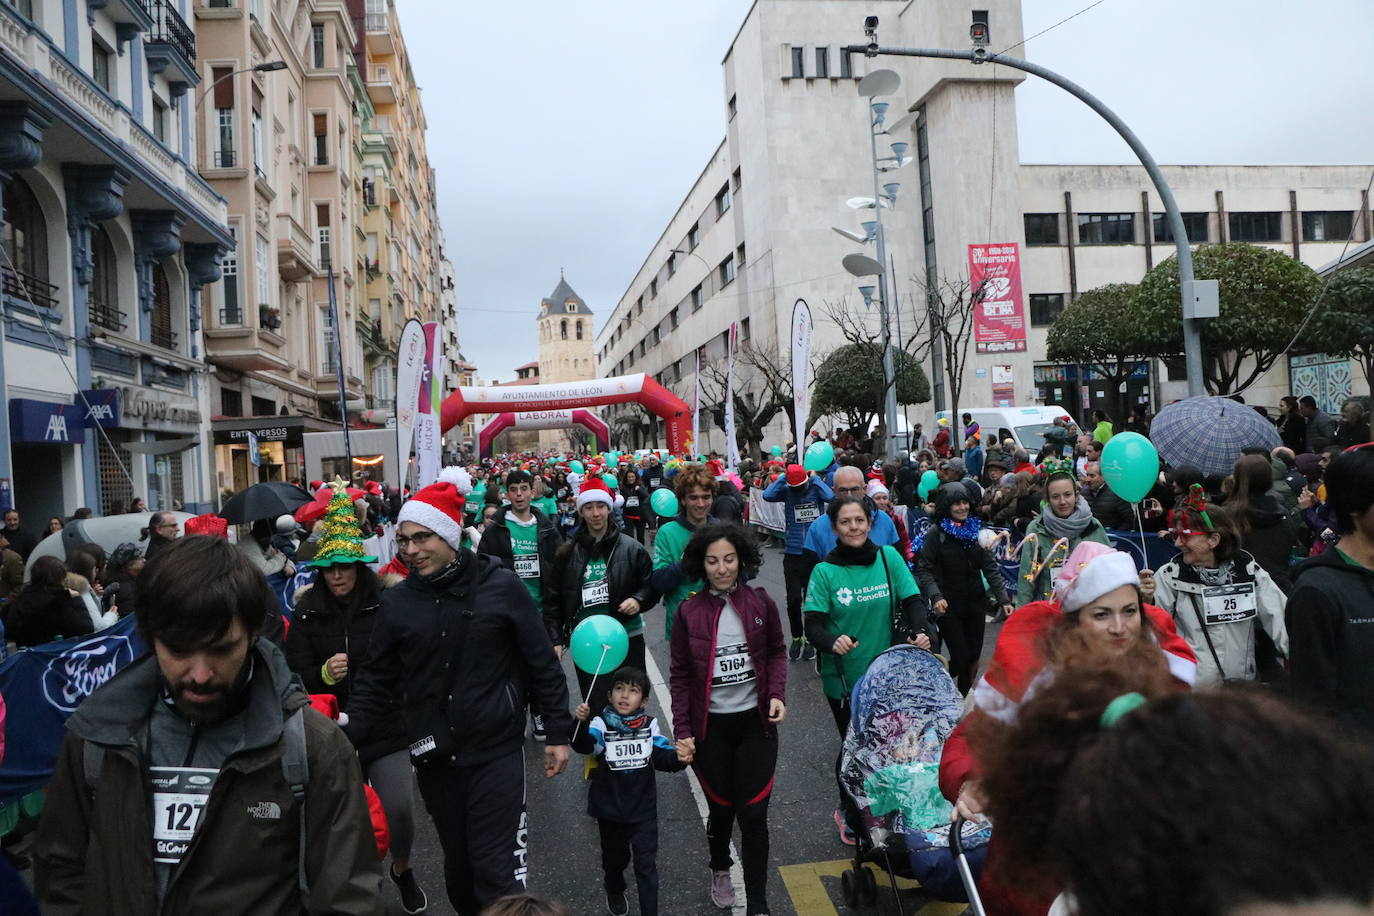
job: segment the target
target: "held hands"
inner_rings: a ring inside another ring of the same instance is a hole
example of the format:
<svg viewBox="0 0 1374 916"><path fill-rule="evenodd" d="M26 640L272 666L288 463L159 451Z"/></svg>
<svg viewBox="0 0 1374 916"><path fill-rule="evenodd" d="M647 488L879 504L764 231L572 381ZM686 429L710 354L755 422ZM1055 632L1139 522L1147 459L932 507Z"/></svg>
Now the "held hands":
<svg viewBox="0 0 1374 916"><path fill-rule="evenodd" d="M769 722L773 724L781 723L784 720L786 713L785 705L779 698L770 698L768 717Z"/></svg>
<svg viewBox="0 0 1374 916"><path fill-rule="evenodd" d="M545 772L546 778L552 778L562 773L566 767L569 757L569 748L567 744L545 746Z"/></svg>
<svg viewBox="0 0 1374 916"><path fill-rule="evenodd" d="M1153 602L1156 592L1156 586L1154 574L1152 570L1147 568L1139 571L1138 577L1142 600L1147 603Z"/></svg>
<svg viewBox="0 0 1374 916"><path fill-rule="evenodd" d="M585 722L589 720L591 711L589 705L585 703L581 703L576 708L573 715L579 720Z"/></svg>
<svg viewBox="0 0 1374 916"><path fill-rule="evenodd" d="M946 599L941 598L933 603L932 608L933 612L938 615L944 615L948 609L948 603Z"/></svg>
<svg viewBox="0 0 1374 916"><path fill-rule="evenodd" d="M348 672L348 656L344 653L336 653L328 659L325 663L329 676L337 682L345 678Z"/></svg>
<svg viewBox="0 0 1374 916"><path fill-rule="evenodd" d="M680 739L675 742L675 748L678 760L684 763L690 763L694 760L695 744L693 737L687 739Z"/></svg>
<svg viewBox="0 0 1374 916"><path fill-rule="evenodd" d="M841 635L835 641L832 648L833 653L840 656L844 656L857 647L858 641L853 639L847 635Z"/></svg>
<svg viewBox="0 0 1374 916"><path fill-rule="evenodd" d="M561 661L565 648L563 645L556 645L553 647L557 658Z"/></svg>
<svg viewBox="0 0 1374 916"><path fill-rule="evenodd" d="M628 616L634 616L641 613L641 608L637 599L632 597L624 600L618 607L618 613Z"/></svg>

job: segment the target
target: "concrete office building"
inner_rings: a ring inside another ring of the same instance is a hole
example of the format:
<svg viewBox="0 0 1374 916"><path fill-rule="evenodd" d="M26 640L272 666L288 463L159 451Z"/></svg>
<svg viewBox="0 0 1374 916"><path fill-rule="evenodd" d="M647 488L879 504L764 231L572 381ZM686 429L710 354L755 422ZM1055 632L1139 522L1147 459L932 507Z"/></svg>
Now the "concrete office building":
<svg viewBox="0 0 1374 916"><path fill-rule="evenodd" d="M196 174L197 144L190 117L198 81L195 28L169 0L78 4L20 0L0 4L0 182L3 186L0 281L3 292L4 330L0 359L9 422L0 427L0 503L20 509L30 531L86 505L101 513L123 511L136 496L152 507L206 508L213 494L209 449L205 445L210 404L202 336L203 298L220 277L219 259L233 244L225 227L226 203Z"/></svg>
<svg viewBox="0 0 1374 916"><path fill-rule="evenodd" d="M970 244L1016 243L1020 255L1024 349L971 354L963 381L960 406L989 405L997 397L1017 403L1063 402L1076 413L1106 402L1070 368L1045 361L1045 332L1057 308L1078 292L1109 282L1134 282L1171 251L1154 233L1158 202L1141 167L1028 165L1019 162L1015 88L1026 77L1018 71L954 61L846 56L839 48L861 42L864 15L880 16L880 37L886 45L966 48L975 10L952 0L916 4L898 0L759 0L750 9L722 59L724 136L596 337L597 375L647 372L692 402L695 365L723 360L729 325L738 321L740 342L779 353L787 366L793 302L805 298L817 320L815 351L834 347L841 338L822 310L837 303L877 325L877 309L865 310L857 281L840 266L846 253L875 251L832 232L832 225L855 231L874 211L849 209L846 199L873 195L868 104L855 93L855 83L873 68L899 72L903 86L888 101L887 125L914 112L908 132L880 138L879 156L890 156L886 143L907 142L913 162L882 177L899 185L895 207L882 210L888 253L895 265L895 298L909 329L913 302L924 302L923 284L968 277ZM1278 246L1317 268L1337 256L1350 224L1358 244L1370 238L1369 203L1362 195L1371 167L1181 167L1166 169L1194 231L1208 230L1207 241L1246 240ZM978 4L999 48L1023 39L1019 0ZM661 425L631 405L606 410L633 445L662 441ZM1185 386L1168 366L1143 366L1140 393L1154 407L1178 395ZM1248 394L1252 403L1272 404L1291 387L1289 365L1279 365ZM703 412L701 447L724 450L724 437ZM1349 362L1311 355L1328 376L1349 378ZM931 423L933 403L907 408L910 420ZM790 427L778 418L768 436L777 443L790 439Z"/></svg>

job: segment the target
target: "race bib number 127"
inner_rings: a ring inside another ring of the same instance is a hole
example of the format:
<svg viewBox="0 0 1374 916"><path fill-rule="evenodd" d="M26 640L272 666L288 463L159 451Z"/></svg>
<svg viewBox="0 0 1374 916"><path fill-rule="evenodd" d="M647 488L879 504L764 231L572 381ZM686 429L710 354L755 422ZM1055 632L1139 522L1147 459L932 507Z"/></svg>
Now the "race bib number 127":
<svg viewBox="0 0 1374 916"><path fill-rule="evenodd" d="M153 791L153 818L154 860L159 863L176 865L181 861L191 843L218 773L216 769L177 767L151 767L149 776Z"/></svg>

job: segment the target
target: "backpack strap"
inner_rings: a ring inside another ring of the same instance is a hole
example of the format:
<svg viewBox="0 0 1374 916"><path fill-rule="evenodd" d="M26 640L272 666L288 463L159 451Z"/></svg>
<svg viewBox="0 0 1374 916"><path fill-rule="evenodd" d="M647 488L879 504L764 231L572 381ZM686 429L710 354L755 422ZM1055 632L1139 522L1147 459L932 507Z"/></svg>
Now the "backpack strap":
<svg viewBox="0 0 1374 916"><path fill-rule="evenodd" d="M297 804L299 823L298 850L298 888L302 897L302 905L309 890L306 868L306 789L309 779L309 770L304 722L304 711L306 707L302 706L294 711L284 722L283 735L285 744L281 762L283 775Z"/></svg>

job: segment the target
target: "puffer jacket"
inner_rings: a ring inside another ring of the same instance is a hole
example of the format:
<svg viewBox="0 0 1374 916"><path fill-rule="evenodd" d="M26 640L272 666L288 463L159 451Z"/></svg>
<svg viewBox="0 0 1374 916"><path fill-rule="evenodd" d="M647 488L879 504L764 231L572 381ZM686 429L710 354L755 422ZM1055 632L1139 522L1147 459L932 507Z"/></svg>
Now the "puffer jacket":
<svg viewBox="0 0 1374 916"><path fill-rule="evenodd" d="M585 528L580 528L560 551L558 577L562 608L562 614L549 623L549 637L558 645L566 645L572 630L582 616L582 581L588 562L593 556L606 559L610 615L624 626L633 619L615 611L627 598L635 598L639 604L641 617L657 602L657 595L651 583L653 564L647 548L612 525L600 540L594 542Z"/></svg>
<svg viewBox="0 0 1374 916"><path fill-rule="evenodd" d="M380 608L380 596L372 595L350 616L330 601L327 586L321 581L299 591L292 623L285 640L284 651L289 666L301 679L310 694L330 694L337 698L340 709L347 709L358 667L365 658ZM392 696L388 713L378 720L376 727L357 746L360 762L366 766L379 758L408 747L401 704L398 698ZM324 663L337 652L349 656L349 674L332 686L324 681L322 669Z"/></svg>
<svg viewBox="0 0 1374 916"><path fill-rule="evenodd" d="M725 599L704 590L685 600L678 606L672 635L670 681L673 704L673 733L677 739L705 737L710 703L710 687L715 658L717 628ZM743 626L756 679L759 714L765 731L771 739L776 736L776 726L768 721L768 708L772 698L784 702L788 669L785 640L776 604L764 589L742 585L729 595Z"/></svg>
<svg viewBox="0 0 1374 916"><path fill-rule="evenodd" d="M1323 711L1374 734L1374 570L1350 562L1337 550L1330 550L1299 565L1294 572L1294 588L1285 611L1291 646L1292 686L1298 696Z"/></svg>
<svg viewBox="0 0 1374 916"><path fill-rule="evenodd" d="M1156 591L1155 604L1170 613L1181 636L1188 642L1199 661L1195 687L1215 686L1227 680L1255 680L1257 676L1254 627L1257 621L1283 658L1289 655L1289 640L1284 618L1285 596L1274 581L1250 554L1243 550L1235 555L1231 586L1204 586L1195 568L1182 563L1178 554L1155 573Z"/></svg>
<svg viewBox="0 0 1374 916"><path fill-rule="evenodd" d="M221 765L194 838L159 902L144 741L159 693L160 671L151 653L125 668L83 702L71 718L48 794L35 849L35 888L47 916L213 913L218 914L383 914L379 864L359 769L352 747L335 725L310 708L303 712L309 774L305 795L305 869L309 889L303 900L298 887L300 808L283 776L284 720L309 702L276 648L261 638L251 651L254 668L243 718L243 738ZM85 771L87 741L101 746L99 780L88 786Z"/></svg>

